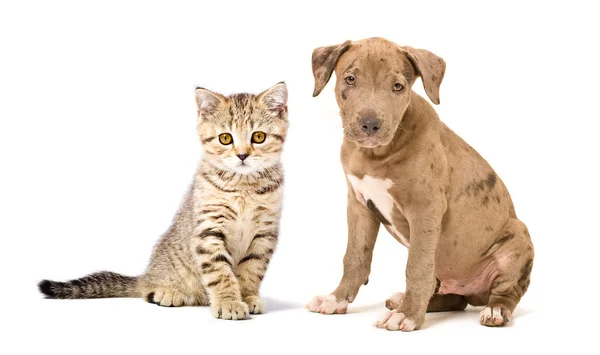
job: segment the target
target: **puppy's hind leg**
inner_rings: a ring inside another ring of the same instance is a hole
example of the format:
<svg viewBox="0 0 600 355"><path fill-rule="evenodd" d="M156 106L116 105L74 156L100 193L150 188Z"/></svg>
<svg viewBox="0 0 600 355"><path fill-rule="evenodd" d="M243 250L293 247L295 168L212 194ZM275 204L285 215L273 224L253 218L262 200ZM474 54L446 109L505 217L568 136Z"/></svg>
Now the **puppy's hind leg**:
<svg viewBox="0 0 600 355"><path fill-rule="evenodd" d="M533 264L534 250L527 228L522 222L516 219L512 219L508 222L498 240L483 254L493 255L499 264L499 273L492 283L488 301L486 307L481 311L480 320L481 325L496 327L506 325L511 319L512 313L528 288Z"/></svg>

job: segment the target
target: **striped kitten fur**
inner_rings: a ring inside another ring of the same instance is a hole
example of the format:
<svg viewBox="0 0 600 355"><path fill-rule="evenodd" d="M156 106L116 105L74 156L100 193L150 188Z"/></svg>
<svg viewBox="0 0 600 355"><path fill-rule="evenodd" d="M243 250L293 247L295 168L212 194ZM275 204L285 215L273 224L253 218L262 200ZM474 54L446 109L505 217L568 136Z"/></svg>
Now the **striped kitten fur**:
<svg viewBox="0 0 600 355"><path fill-rule="evenodd" d="M100 272L75 280L60 282L45 280L39 283L40 291L49 298L67 299L121 297L140 297L161 306L182 306L211 305L213 316L224 319L246 319L248 315L262 313L265 308L259 294L259 287L277 243L282 201L283 173L280 158L288 128L287 111L287 87L283 82L258 95L236 94L227 97L199 87L196 91L198 114L197 128L203 149L203 154L192 186L186 195L170 227L157 244L145 274L137 277L124 276L113 272Z"/></svg>

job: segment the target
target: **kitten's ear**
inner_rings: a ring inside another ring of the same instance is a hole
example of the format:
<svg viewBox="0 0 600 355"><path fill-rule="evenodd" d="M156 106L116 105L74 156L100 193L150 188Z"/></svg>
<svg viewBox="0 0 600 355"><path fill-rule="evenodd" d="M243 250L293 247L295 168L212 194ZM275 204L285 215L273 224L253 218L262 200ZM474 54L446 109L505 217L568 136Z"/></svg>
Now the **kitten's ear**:
<svg viewBox="0 0 600 355"><path fill-rule="evenodd" d="M221 104L225 102L226 98L220 94L212 92L206 89L197 86L195 93L198 112L198 116L205 116L213 114Z"/></svg>
<svg viewBox="0 0 600 355"><path fill-rule="evenodd" d="M277 115L282 119L287 111L287 105L288 95L287 86L284 82L280 82L269 89L265 91L258 96L258 100L264 104L268 109Z"/></svg>

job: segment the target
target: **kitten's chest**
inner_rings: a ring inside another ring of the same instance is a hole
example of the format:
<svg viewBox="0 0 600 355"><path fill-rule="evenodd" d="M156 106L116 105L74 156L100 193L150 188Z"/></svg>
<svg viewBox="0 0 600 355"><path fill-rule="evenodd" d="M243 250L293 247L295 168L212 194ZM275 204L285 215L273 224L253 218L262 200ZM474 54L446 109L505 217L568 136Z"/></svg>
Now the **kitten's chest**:
<svg viewBox="0 0 600 355"><path fill-rule="evenodd" d="M232 226L234 236L231 241L228 241L228 248L229 248L233 258L236 263L244 257L256 233L256 223L259 217L252 205L247 203L249 201L237 200L234 203L234 207L239 211L237 217Z"/></svg>
<svg viewBox="0 0 600 355"><path fill-rule="evenodd" d="M232 234L232 239L227 241L227 245L232 257L236 263L245 256L256 234L259 234L264 227L266 222L269 222L272 218L274 209L278 207L271 201L261 199L251 198L245 197L234 198L231 202L233 208L238 211L237 217L231 226Z"/></svg>

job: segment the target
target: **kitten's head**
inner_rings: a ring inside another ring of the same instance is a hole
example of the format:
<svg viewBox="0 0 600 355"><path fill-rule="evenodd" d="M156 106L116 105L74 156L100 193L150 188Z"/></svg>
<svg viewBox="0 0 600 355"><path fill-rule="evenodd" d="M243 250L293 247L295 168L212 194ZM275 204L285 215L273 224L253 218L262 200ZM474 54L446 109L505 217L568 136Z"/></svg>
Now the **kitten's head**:
<svg viewBox="0 0 600 355"><path fill-rule="evenodd" d="M285 83L281 82L258 95L246 94L234 94L228 97L210 91L203 88L196 88L196 99L198 110L198 133L201 140L205 158L218 168L244 174L265 170L279 162L288 127L287 112L287 87Z"/></svg>

